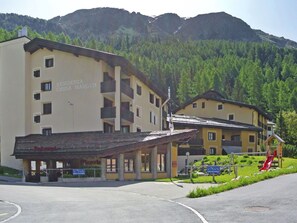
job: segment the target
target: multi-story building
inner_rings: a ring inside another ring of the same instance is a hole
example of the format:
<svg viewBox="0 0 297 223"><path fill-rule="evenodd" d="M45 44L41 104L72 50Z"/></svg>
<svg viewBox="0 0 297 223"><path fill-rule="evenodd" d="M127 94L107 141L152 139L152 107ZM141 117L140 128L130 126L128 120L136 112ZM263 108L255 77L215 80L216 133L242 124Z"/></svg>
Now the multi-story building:
<svg viewBox="0 0 297 223"><path fill-rule="evenodd" d="M267 137L267 123L270 117L267 113L255 106L240 102L229 100L218 92L213 90L210 90L201 95L199 95L186 103L180 107L173 113L177 114L172 118L174 123L175 128L195 128L199 130L195 140L190 141L191 150L193 154L199 155L204 154L224 154L234 152L256 152L261 150ZM181 154L186 150L180 150Z"/></svg>
<svg viewBox="0 0 297 223"><path fill-rule="evenodd" d="M38 167L42 158L51 168L55 167L54 161L59 159L65 161L67 156L78 160L79 156L72 157L73 150L92 147L113 149L102 145L108 143L108 140L102 141L93 138L93 132L110 134L118 132L119 136L119 141L116 147L120 145L131 145L123 151L133 152L132 158L137 160L139 169L141 165L141 159L154 160L142 155L151 156L153 150L151 148L156 147L153 153L156 159L158 154L167 154L167 159L174 159L166 151L166 143L173 143L167 133L159 133L164 134L161 141L148 139L144 139L151 142L142 150L147 152L141 154L141 147L123 143L123 140L129 141L130 134L137 132L158 131L162 130L166 96L126 59L117 55L85 48L55 42L37 38L31 40L26 37L21 37L0 43L0 124L1 146L1 165L18 168L30 172L32 159ZM125 159L121 151L115 149L116 153L107 152L104 157L100 152L96 153L95 149L87 157L91 156L105 159L107 153L110 158L115 155L118 168L122 172ZM82 137L82 141L90 137L94 142L91 147L89 140L85 141L85 145L73 143L73 147L68 142L72 137ZM185 137L182 132L176 132L176 141L180 140ZM89 132L90 136L76 134L82 132ZM36 135L48 136L37 140ZM66 144L70 147L68 152L64 149ZM64 157L58 157L60 149ZM14 158L13 153L18 158L23 160L23 162ZM157 162L155 159L154 164L156 169ZM124 138L122 133L128 133ZM158 144L163 149L157 149ZM123 173L120 178L125 179ZM133 153L138 150L137 156ZM67 137L61 139L57 136ZM61 145L63 141L65 145Z"/></svg>

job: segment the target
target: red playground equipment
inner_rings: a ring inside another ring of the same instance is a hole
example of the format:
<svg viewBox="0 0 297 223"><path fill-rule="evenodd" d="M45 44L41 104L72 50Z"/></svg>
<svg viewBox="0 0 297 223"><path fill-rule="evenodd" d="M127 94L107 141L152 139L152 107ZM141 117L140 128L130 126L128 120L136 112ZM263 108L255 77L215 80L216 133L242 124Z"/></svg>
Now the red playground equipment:
<svg viewBox="0 0 297 223"><path fill-rule="evenodd" d="M262 168L260 168L260 171L266 171L270 169L272 165L274 158L277 158L278 160L278 167L282 167L282 149L284 144L284 140L279 137L278 135L274 134L268 138L265 142L267 153L266 159L264 163L263 164ZM273 151L273 153L271 156L271 152Z"/></svg>
<svg viewBox="0 0 297 223"><path fill-rule="evenodd" d="M275 150L273 154L274 155L269 155L268 151L267 154L267 158L263 165L263 166L260 170L260 171L264 170L268 171L266 170L270 169L271 166L274 159L277 155L277 151Z"/></svg>

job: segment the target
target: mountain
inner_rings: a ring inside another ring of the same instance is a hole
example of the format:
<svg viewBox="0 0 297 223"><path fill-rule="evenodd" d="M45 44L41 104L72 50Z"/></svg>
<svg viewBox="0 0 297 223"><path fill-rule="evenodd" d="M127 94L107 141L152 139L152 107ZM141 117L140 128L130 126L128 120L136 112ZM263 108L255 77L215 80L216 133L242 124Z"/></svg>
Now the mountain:
<svg viewBox="0 0 297 223"><path fill-rule="evenodd" d="M254 30L246 23L240 19L232 16L224 12L213 13L200 15L192 18L181 18L176 14L168 13L154 17L152 17L133 12L131 13L123 9L107 8L97 8L93 9L86 9L78 10L64 16L60 16L47 20L14 14L0 14L0 28L8 30L12 30L19 26L27 26L39 33L46 32L52 32L57 34L63 32L71 37L78 37L85 41L91 38L104 40L114 37L127 36L141 38L145 38L156 37L161 38L172 37L187 40L187 39L196 40L220 40L243 41L259 42L264 41L272 43L280 47L290 47L297 48L297 43L287 39L270 35L260 30Z"/></svg>

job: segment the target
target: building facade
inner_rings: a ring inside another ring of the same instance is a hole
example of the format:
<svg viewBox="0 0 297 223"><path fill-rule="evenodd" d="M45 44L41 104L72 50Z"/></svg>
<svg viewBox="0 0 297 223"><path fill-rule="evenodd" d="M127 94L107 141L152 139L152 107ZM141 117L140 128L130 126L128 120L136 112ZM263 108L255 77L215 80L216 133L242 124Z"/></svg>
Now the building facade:
<svg viewBox="0 0 297 223"><path fill-rule="evenodd" d="M16 145L19 150L14 151L15 143L15 137L23 137L34 135L52 136L57 134L87 132L108 133L120 132L124 133L156 131L162 130L165 120L166 105L163 104L167 97L126 59L117 55L85 48L55 42L37 38L31 40L26 37L18 38L0 43L0 124L1 146L1 165L22 169L30 160L29 156L21 162L22 156L18 153L23 149ZM56 146L44 146L41 148L59 148ZM38 150L41 156L46 149ZM37 166L40 165L39 160L35 160ZM160 144L156 142L150 148ZM50 137L44 140L51 142ZM13 153L19 159L14 158Z"/></svg>
<svg viewBox="0 0 297 223"><path fill-rule="evenodd" d="M223 95L213 90L210 90L196 97L183 105L175 111L176 116L172 118L176 128L195 128L199 130L196 139L191 144L192 148L199 148L195 153L202 154L224 154L234 152L256 152L261 150L267 137L267 123L270 117L267 113L255 106L226 99Z"/></svg>

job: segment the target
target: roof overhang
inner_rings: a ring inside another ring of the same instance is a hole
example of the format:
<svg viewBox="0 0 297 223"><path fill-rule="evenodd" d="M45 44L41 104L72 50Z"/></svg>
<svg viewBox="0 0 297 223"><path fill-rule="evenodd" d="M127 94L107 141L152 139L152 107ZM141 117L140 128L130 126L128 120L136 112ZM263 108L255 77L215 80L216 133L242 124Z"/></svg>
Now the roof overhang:
<svg viewBox="0 0 297 223"><path fill-rule="evenodd" d="M97 156L98 157L107 157L116 155L122 153L132 152L141 149L154 147L160 145L171 143L181 143L188 140L196 135L197 130L189 129L184 130L164 131L159 131L135 133L111 133L91 132L69 133L59 133L48 136L38 135L31 135L23 137L16 137L14 152L14 156L18 159L35 159L39 160L58 159L78 159Z"/></svg>

